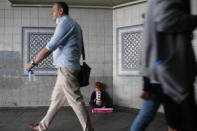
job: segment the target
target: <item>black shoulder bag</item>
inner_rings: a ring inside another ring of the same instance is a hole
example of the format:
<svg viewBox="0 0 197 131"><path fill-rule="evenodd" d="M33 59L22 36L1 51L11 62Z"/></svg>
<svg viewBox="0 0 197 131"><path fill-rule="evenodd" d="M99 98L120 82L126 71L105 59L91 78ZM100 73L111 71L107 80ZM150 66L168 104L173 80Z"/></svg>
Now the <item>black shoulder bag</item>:
<svg viewBox="0 0 197 131"><path fill-rule="evenodd" d="M82 52L83 64L79 66L81 67L78 77L78 79L80 87L87 86L89 85L89 81L91 69L86 63L85 60L85 53L83 39L82 42Z"/></svg>

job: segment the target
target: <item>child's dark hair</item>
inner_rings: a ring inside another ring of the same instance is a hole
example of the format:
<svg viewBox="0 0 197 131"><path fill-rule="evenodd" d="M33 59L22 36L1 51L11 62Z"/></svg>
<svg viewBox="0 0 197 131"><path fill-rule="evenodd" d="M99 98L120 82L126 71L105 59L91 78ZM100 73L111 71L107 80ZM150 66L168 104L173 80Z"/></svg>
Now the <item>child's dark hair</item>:
<svg viewBox="0 0 197 131"><path fill-rule="evenodd" d="M69 10L68 5L64 2L55 2L55 4L57 4L59 8L62 8L64 12L65 15L69 15Z"/></svg>
<svg viewBox="0 0 197 131"><path fill-rule="evenodd" d="M94 84L94 88L97 88L102 89L103 85L101 82L97 82Z"/></svg>

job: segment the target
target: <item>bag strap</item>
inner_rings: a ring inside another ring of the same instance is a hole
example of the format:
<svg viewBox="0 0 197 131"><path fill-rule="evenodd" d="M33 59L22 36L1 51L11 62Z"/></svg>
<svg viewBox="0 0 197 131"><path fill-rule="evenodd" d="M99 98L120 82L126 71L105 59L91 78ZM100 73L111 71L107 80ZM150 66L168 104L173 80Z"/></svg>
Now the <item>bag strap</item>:
<svg viewBox="0 0 197 131"><path fill-rule="evenodd" d="M84 46L83 35L82 38L82 56L84 63L85 61L85 51Z"/></svg>

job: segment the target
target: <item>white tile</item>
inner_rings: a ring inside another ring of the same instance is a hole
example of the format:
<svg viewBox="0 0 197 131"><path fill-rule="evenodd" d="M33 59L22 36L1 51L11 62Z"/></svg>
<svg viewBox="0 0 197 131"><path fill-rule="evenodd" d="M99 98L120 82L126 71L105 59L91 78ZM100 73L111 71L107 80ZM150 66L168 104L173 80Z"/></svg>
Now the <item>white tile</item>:
<svg viewBox="0 0 197 131"><path fill-rule="evenodd" d="M114 9L112 13L113 13L113 21L117 21L117 17L116 19L117 15L117 11L119 10L115 9Z"/></svg>
<svg viewBox="0 0 197 131"><path fill-rule="evenodd" d="M112 64L104 64L104 76L113 76L113 69Z"/></svg>
<svg viewBox="0 0 197 131"><path fill-rule="evenodd" d="M5 28L5 34L12 34L13 32L13 27L7 26Z"/></svg>
<svg viewBox="0 0 197 131"><path fill-rule="evenodd" d="M30 19L30 8L22 8L22 19Z"/></svg>
<svg viewBox="0 0 197 131"><path fill-rule="evenodd" d="M90 43L92 44L97 43L96 36L94 35L89 35L89 43Z"/></svg>
<svg viewBox="0 0 197 131"><path fill-rule="evenodd" d="M139 14L139 10L138 5L136 5L132 7L133 15L132 17L137 17Z"/></svg>
<svg viewBox="0 0 197 131"><path fill-rule="evenodd" d="M11 28L14 30L12 32L13 34L18 35L20 34L21 35L22 28L20 27L22 26L16 26Z"/></svg>
<svg viewBox="0 0 197 131"><path fill-rule="evenodd" d="M125 7L127 8L124 8L124 19L125 17L124 22L125 22L124 25L130 25L131 23L131 17L130 13L131 11L129 7Z"/></svg>
<svg viewBox="0 0 197 131"><path fill-rule="evenodd" d="M70 9L70 11L69 12L71 17L76 20L80 20L80 11L76 9Z"/></svg>
<svg viewBox="0 0 197 131"><path fill-rule="evenodd" d="M113 19L113 13L112 12L114 11L110 10L104 10L104 20L107 21L112 21Z"/></svg>
<svg viewBox="0 0 197 131"><path fill-rule="evenodd" d="M22 24L22 19L20 18L14 18L13 21L14 26L21 26Z"/></svg>
<svg viewBox="0 0 197 131"><path fill-rule="evenodd" d="M140 14L145 13L145 8L146 8L144 3L142 4L140 4L139 7L139 12Z"/></svg>
<svg viewBox="0 0 197 131"><path fill-rule="evenodd" d="M95 60L96 56L95 51L90 51L86 49L86 61L89 63L95 63Z"/></svg>
<svg viewBox="0 0 197 131"><path fill-rule="evenodd" d="M5 1L0 1L0 9L5 9Z"/></svg>
<svg viewBox="0 0 197 131"><path fill-rule="evenodd" d="M5 8L8 9L12 9L11 3L7 0L5 0Z"/></svg>
<svg viewBox="0 0 197 131"><path fill-rule="evenodd" d="M46 27L48 22L48 19L39 19L38 22L38 26L41 27Z"/></svg>
<svg viewBox="0 0 197 131"><path fill-rule="evenodd" d="M39 23L38 25L38 19L36 19L32 18L31 20L30 18L30 26L38 27Z"/></svg>
<svg viewBox="0 0 197 131"><path fill-rule="evenodd" d="M13 19L11 18L5 18L5 26L13 26L14 22L13 24Z"/></svg>
<svg viewBox="0 0 197 131"><path fill-rule="evenodd" d="M105 42L103 46L104 46L104 49L105 53L108 53L108 51L112 51L113 49L113 45L114 46L112 42L111 43L107 43ZM108 50L108 47L110 47L110 50ZM105 41L107 39L105 36ZM113 53L114 52L112 52L112 53Z"/></svg>
<svg viewBox="0 0 197 131"><path fill-rule="evenodd" d="M135 14L135 9L131 7L129 7L130 13L129 12L130 16L129 18L131 19L129 21L132 23L133 18L134 20Z"/></svg>
<svg viewBox="0 0 197 131"><path fill-rule="evenodd" d="M11 19L12 18L13 20L13 9L6 9L5 12L5 18Z"/></svg>
<svg viewBox="0 0 197 131"><path fill-rule="evenodd" d="M80 21L86 21L86 23L89 18L89 10L87 9L81 9L79 10L80 12Z"/></svg>
<svg viewBox="0 0 197 131"><path fill-rule="evenodd" d="M104 62L105 60L105 64L112 64L113 62L113 52L108 52L110 53L106 53L104 59L105 59Z"/></svg>
<svg viewBox="0 0 197 131"><path fill-rule="evenodd" d="M3 42L0 38L0 50L4 50L4 40Z"/></svg>
<svg viewBox="0 0 197 131"><path fill-rule="evenodd" d="M97 22L96 15L97 15L92 8L91 10L90 8L89 13L89 17L88 22L91 23L96 23Z"/></svg>
<svg viewBox="0 0 197 131"><path fill-rule="evenodd" d="M46 18L51 18L51 8L45 8Z"/></svg>
<svg viewBox="0 0 197 131"><path fill-rule="evenodd" d="M30 8L30 18L33 19L31 18L36 19L38 19L38 13L39 15L38 8Z"/></svg>
<svg viewBox="0 0 197 131"><path fill-rule="evenodd" d="M2 27L0 24L0 35L4 34L5 32L5 26L3 25Z"/></svg>
<svg viewBox="0 0 197 131"><path fill-rule="evenodd" d="M96 53L95 53L97 49L96 48L94 44L90 42L89 45L87 52L88 50L88 54L92 55L96 55ZM85 44L85 46L86 46L86 45ZM95 56L95 58L96 58L96 57Z"/></svg>
<svg viewBox="0 0 197 131"><path fill-rule="evenodd" d="M113 35L113 30L112 23L111 25L109 21L109 24L105 24L104 26L104 30L105 36L108 36L106 37L111 36Z"/></svg>
<svg viewBox="0 0 197 131"><path fill-rule="evenodd" d="M21 19L22 17L22 9L20 8L14 8L13 11L13 15L14 19Z"/></svg>
<svg viewBox="0 0 197 131"><path fill-rule="evenodd" d="M89 35L96 35L96 25L92 23L90 23L88 28L89 30Z"/></svg>
<svg viewBox="0 0 197 131"><path fill-rule="evenodd" d="M22 26L30 26L30 19L28 18L23 18L22 21Z"/></svg>
<svg viewBox="0 0 197 131"><path fill-rule="evenodd" d="M85 35L84 35L83 40L84 42L84 46L86 50L89 50L89 44L88 41L89 43L88 39L89 37Z"/></svg>
<svg viewBox="0 0 197 131"><path fill-rule="evenodd" d="M39 8L38 11L38 15L39 19L46 19L50 17L50 13L51 11L47 8Z"/></svg>
<svg viewBox="0 0 197 131"><path fill-rule="evenodd" d="M13 37L12 33L8 33L10 34L5 34L5 38L4 39L6 43L11 43L13 39Z"/></svg>
<svg viewBox="0 0 197 131"><path fill-rule="evenodd" d="M1 18L0 19L0 26L5 26L5 19Z"/></svg>
<svg viewBox="0 0 197 131"><path fill-rule="evenodd" d="M89 24L86 23L88 22L81 22L81 20L78 24L80 25L83 31L86 30L86 33L89 29Z"/></svg>
<svg viewBox="0 0 197 131"><path fill-rule="evenodd" d="M90 67L92 67L92 71L91 75L96 76L103 76L104 75L103 64L94 64Z"/></svg>
<svg viewBox="0 0 197 131"><path fill-rule="evenodd" d="M13 39L14 43L21 43L22 42L21 39L21 34L13 34Z"/></svg>
<svg viewBox="0 0 197 131"><path fill-rule="evenodd" d="M96 20L97 22L101 22L104 21L104 17L105 19L104 14L104 10L98 10L100 9L96 10L95 9L96 16Z"/></svg>
<svg viewBox="0 0 197 131"><path fill-rule="evenodd" d="M113 44L112 43L108 45L104 45L104 48L105 52L111 54L112 56L113 50ZM109 54L105 54L107 55Z"/></svg>
<svg viewBox="0 0 197 131"><path fill-rule="evenodd" d="M113 23L112 21L113 25L112 24L113 28L116 28L117 26L117 10L114 10L113 13Z"/></svg>
<svg viewBox="0 0 197 131"><path fill-rule="evenodd" d="M81 27L83 32L83 36L87 37L88 35L89 37L89 32L88 27Z"/></svg>
<svg viewBox="0 0 197 131"><path fill-rule="evenodd" d="M14 41L13 44L13 51L16 51L21 52L21 42L19 41Z"/></svg>
<svg viewBox="0 0 197 131"><path fill-rule="evenodd" d="M6 43L6 41L3 48L4 52L5 50L8 51L12 51L13 49L13 48L10 43ZM8 71L7 73L9 73Z"/></svg>
<svg viewBox="0 0 197 131"><path fill-rule="evenodd" d="M110 25L112 29L113 25L113 22L115 21L109 20L105 20L104 23L104 25Z"/></svg>
<svg viewBox="0 0 197 131"><path fill-rule="evenodd" d="M103 46L104 45L105 41L105 37L104 39L105 36L101 34L101 35L96 36L96 43L100 43L98 44ZM104 48L105 47L103 47L103 48Z"/></svg>
<svg viewBox="0 0 197 131"><path fill-rule="evenodd" d="M91 62L93 62L99 64L104 64L104 51L99 51L97 49L95 53L99 53L95 55L97 56L93 58L95 59Z"/></svg>
<svg viewBox="0 0 197 131"><path fill-rule="evenodd" d="M9 51L13 49L12 43L13 43L12 35L11 34L9 35L5 35L4 42L5 42L4 46L4 50L9 50Z"/></svg>
<svg viewBox="0 0 197 131"><path fill-rule="evenodd" d="M50 27L55 27L56 26L55 21L50 18L48 19L47 20L47 25Z"/></svg>
<svg viewBox="0 0 197 131"><path fill-rule="evenodd" d="M4 34L0 34L0 40L1 42L4 41Z"/></svg>
<svg viewBox="0 0 197 131"><path fill-rule="evenodd" d="M113 38L111 34L110 36L106 35L104 41L105 45L112 45L113 43Z"/></svg>
<svg viewBox="0 0 197 131"><path fill-rule="evenodd" d="M117 26L120 27L124 26L124 13L123 9L118 9L117 12Z"/></svg>
<svg viewBox="0 0 197 131"><path fill-rule="evenodd" d="M134 16L131 22L131 25L137 25L141 24L140 21L139 17L136 16L135 18Z"/></svg>
<svg viewBox="0 0 197 131"><path fill-rule="evenodd" d="M77 23L81 26L82 30L88 30L89 29L89 25L86 20L86 22L84 22L81 21Z"/></svg>
<svg viewBox="0 0 197 131"><path fill-rule="evenodd" d="M0 19L3 19L5 16L5 10L4 9L0 9Z"/></svg>
<svg viewBox="0 0 197 131"><path fill-rule="evenodd" d="M96 26L96 30L95 30L97 35L104 35L105 31L104 25L102 24L97 24Z"/></svg>

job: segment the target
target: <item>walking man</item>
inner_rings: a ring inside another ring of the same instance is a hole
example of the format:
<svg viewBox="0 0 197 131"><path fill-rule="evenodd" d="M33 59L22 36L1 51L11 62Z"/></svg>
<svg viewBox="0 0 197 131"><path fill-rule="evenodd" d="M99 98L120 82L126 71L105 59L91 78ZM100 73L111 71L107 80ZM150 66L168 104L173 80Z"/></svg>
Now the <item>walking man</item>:
<svg viewBox="0 0 197 131"><path fill-rule="evenodd" d="M64 2L58 2L53 5L51 12L52 19L55 20L57 25L53 36L47 45L38 54L32 61L26 64L25 68L27 71L31 69L38 64L47 57L53 52L53 65L58 69L56 83L53 90L51 98L51 103L47 113L46 113L45 117L41 120L39 124L35 125L28 126L34 131L46 131L49 127L49 126L58 110L63 106L66 99L76 114L81 124L84 131L93 131L93 130L87 109L86 109L84 101L80 91L79 84L77 78L80 68L80 58L83 38L82 37L82 31L80 27L69 15L69 10L67 4Z"/></svg>

